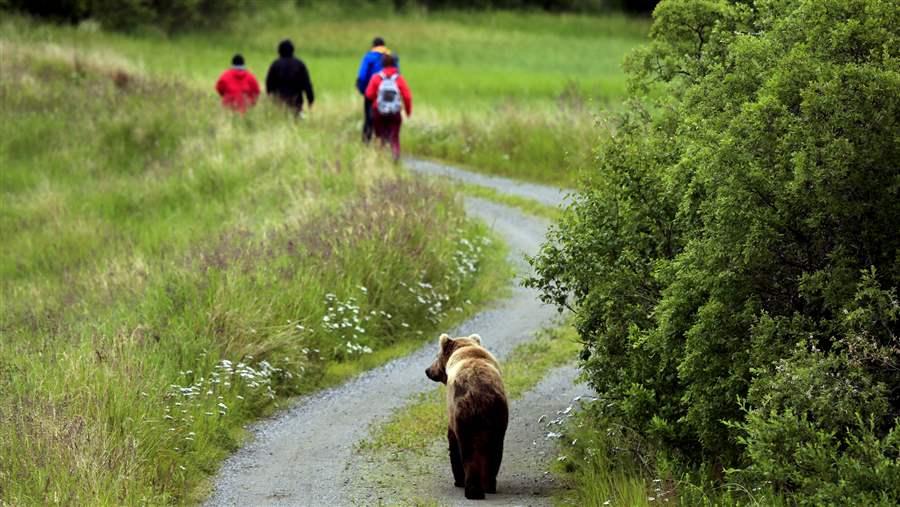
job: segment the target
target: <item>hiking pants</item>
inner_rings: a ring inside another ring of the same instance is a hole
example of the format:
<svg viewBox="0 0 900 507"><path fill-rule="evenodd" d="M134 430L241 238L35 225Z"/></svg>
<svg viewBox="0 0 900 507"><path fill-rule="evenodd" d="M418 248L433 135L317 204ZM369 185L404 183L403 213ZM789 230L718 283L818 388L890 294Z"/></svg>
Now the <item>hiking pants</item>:
<svg viewBox="0 0 900 507"><path fill-rule="evenodd" d="M375 135L380 139L382 144L389 143L391 148L393 157L395 161L399 160L400 152L400 147L399 136L402 123L402 117L400 114L394 115L381 115L377 112L373 112L374 127Z"/></svg>
<svg viewBox="0 0 900 507"><path fill-rule="evenodd" d="M364 98L364 120L362 132L363 143L369 143L373 135L373 112L372 107L374 103L370 100Z"/></svg>

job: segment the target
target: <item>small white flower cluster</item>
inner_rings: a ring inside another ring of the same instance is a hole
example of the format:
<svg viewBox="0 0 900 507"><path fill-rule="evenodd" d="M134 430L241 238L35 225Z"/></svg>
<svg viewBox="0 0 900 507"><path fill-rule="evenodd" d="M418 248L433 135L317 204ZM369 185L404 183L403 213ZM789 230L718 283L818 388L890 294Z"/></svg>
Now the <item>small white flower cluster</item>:
<svg viewBox="0 0 900 507"><path fill-rule="evenodd" d="M657 478L652 481L654 490L654 496L648 496L648 502L660 501L667 504L674 494L674 490L670 489L663 490L664 485L661 479Z"/></svg>
<svg viewBox="0 0 900 507"><path fill-rule="evenodd" d="M224 359L215 365L208 377L201 376L188 385L171 384L166 395L167 403L164 409L163 421L170 426L169 431L177 435L178 441L193 442L195 434L191 429L196 421L195 415L204 417L227 416L230 408L226 403L225 395L233 394L238 403L244 402L246 398L263 396L273 400L276 394L272 387L276 376L282 376L289 379L294 377L291 372L276 367L267 361L261 361L253 366L244 362L235 362ZM180 371L181 377L194 377L193 370ZM182 447L175 447L174 451L180 451ZM253 360L249 355L247 360Z"/></svg>
<svg viewBox="0 0 900 507"><path fill-rule="evenodd" d="M467 281L477 273L483 253L483 249L490 245L490 239L486 237L479 237L471 241L463 236L459 241L453 255L454 264L449 274L445 276L447 287L451 293L457 291L464 286ZM411 285L401 282L400 285L404 287L415 297L417 302L426 308L428 320L435 324L445 317L447 310L445 306L451 299L450 294L438 292L431 284L424 280ZM462 311L462 308L456 307L454 311ZM466 304L472 304L467 299Z"/></svg>
<svg viewBox="0 0 900 507"><path fill-rule="evenodd" d="M450 300L450 296L436 291L432 285L423 281L412 285L408 285L402 281L400 285L404 287L414 296L417 303L425 308L427 313L427 319L431 322L436 324L443 318L446 312L443 306ZM404 327L410 327L404 323L400 323Z"/></svg>
<svg viewBox="0 0 900 507"><path fill-rule="evenodd" d="M546 414L542 415L538 420L538 424L546 422L547 429L549 430L554 426L558 426L562 427L566 420L574 415L573 411L574 407L574 404L581 400L580 396L573 399L573 404L568 405L565 409L556 411L556 417L549 420ZM563 432L548 431L545 435L545 439L558 439L563 436Z"/></svg>
<svg viewBox="0 0 900 507"><path fill-rule="evenodd" d="M455 270L458 276L458 284L460 284L474 274L478 269L478 265L482 257L483 249L491 244L489 237L483 236L470 241L464 237L460 240L456 251L454 252Z"/></svg>
<svg viewBox="0 0 900 507"><path fill-rule="evenodd" d="M319 328L324 333L332 337L337 356L356 356L373 353L367 333L371 328L379 329L395 327L386 323L395 317L384 310L364 312L358 298L353 296L342 299L335 294L329 292L325 297L326 312L322 317ZM444 293L438 290L425 279L413 283L399 282L410 294L416 303L425 309L426 318L432 323L437 323L446 316L452 292L458 291L478 270L484 247L490 245L490 240L484 236L470 241L463 237L453 255L453 265L445 279L450 293ZM364 301L368 296L368 288L359 285L360 297ZM410 323L400 321L399 326L403 329L411 329ZM298 324L297 329L302 332L307 329ZM458 306L454 311L463 311Z"/></svg>
<svg viewBox="0 0 900 507"><path fill-rule="evenodd" d="M264 387L265 395L274 400L275 393L272 387L273 378L279 373L288 379L294 378L292 373L272 365L267 361L260 361L255 368L244 362L235 363L223 358L210 375L210 384L215 385L221 384L226 388L231 387L233 383L237 381L256 391ZM252 355L247 357L252 360Z"/></svg>
<svg viewBox="0 0 900 507"><path fill-rule="evenodd" d="M381 316L385 318L393 318L390 314L383 312L378 313L373 311L366 315L361 314L361 309L356 298L351 296L345 301L339 300L335 294L330 293L325 295L327 310L322 318L321 329L326 333L334 336L336 343L343 343L344 352L351 356L372 353L372 348L359 342L365 338L367 330L364 326L375 317ZM360 286L360 290L364 295L368 292L367 288Z"/></svg>

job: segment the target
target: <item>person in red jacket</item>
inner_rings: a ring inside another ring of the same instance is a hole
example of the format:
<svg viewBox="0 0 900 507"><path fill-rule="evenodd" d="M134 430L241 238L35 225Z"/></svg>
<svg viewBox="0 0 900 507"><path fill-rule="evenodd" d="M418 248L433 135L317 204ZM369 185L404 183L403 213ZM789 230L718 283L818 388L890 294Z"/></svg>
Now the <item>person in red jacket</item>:
<svg viewBox="0 0 900 507"><path fill-rule="evenodd" d="M411 116L412 104L412 96L406 82L397 70L395 57L390 54L384 54L382 58L382 70L372 76L366 89L365 95L367 99L372 101L373 121L376 136L381 140L382 144L389 143L395 161L399 160L400 152L399 134L402 123L402 112L405 108L407 117Z"/></svg>
<svg viewBox="0 0 900 507"><path fill-rule="evenodd" d="M255 104L260 93L259 85L253 74L246 70L243 56L237 53L232 60L232 67L222 73L216 84L216 89L221 97L223 106L230 108L243 114L247 109Z"/></svg>

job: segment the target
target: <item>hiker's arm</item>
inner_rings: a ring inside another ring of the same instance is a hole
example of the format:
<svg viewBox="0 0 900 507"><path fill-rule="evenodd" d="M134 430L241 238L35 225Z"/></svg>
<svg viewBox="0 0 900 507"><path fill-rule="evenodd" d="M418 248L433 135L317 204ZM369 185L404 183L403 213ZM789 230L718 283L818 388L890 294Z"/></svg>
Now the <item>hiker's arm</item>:
<svg viewBox="0 0 900 507"><path fill-rule="evenodd" d="M220 96L224 95L225 91L225 83L223 77L225 76L220 76L220 77L217 82L215 88L217 92Z"/></svg>
<svg viewBox="0 0 900 507"><path fill-rule="evenodd" d="M266 90L267 94L271 94L275 91L274 74L273 70L275 65L273 63L269 68L267 73L265 87L266 85Z"/></svg>
<svg viewBox="0 0 900 507"><path fill-rule="evenodd" d="M412 111L412 95L410 90L404 78L400 76L397 84L404 102L404 104L407 116L410 116Z"/></svg>
<svg viewBox="0 0 900 507"><path fill-rule="evenodd" d="M370 60L367 53L362 60L358 74L356 82L356 86L359 92L364 95L366 94L366 89L368 84L365 77L369 75L369 70L371 65Z"/></svg>
<svg viewBox="0 0 900 507"><path fill-rule="evenodd" d="M301 70L303 82L304 91L306 95L307 101L310 107L314 104L314 91L309 72L306 66L302 64Z"/></svg>
<svg viewBox="0 0 900 507"><path fill-rule="evenodd" d="M380 75L375 74L369 82L365 92L365 96L368 100L373 101L376 99L377 95L378 87L381 81Z"/></svg>

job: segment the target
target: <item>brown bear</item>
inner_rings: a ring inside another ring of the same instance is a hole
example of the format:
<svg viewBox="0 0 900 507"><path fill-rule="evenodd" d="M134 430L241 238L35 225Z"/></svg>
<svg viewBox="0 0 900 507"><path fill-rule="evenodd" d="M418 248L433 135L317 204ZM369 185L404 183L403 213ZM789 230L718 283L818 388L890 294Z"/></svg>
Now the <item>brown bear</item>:
<svg viewBox="0 0 900 507"><path fill-rule="evenodd" d="M451 466L456 487L465 487L465 498L470 499L483 499L486 493L496 493L496 480L502 458L504 438L508 423L508 404L497 360L481 344L481 337L475 334L454 339L443 333L439 340L439 351L437 359L426 371L427 378L447 385L447 401L449 421L448 436Z"/></svg>

